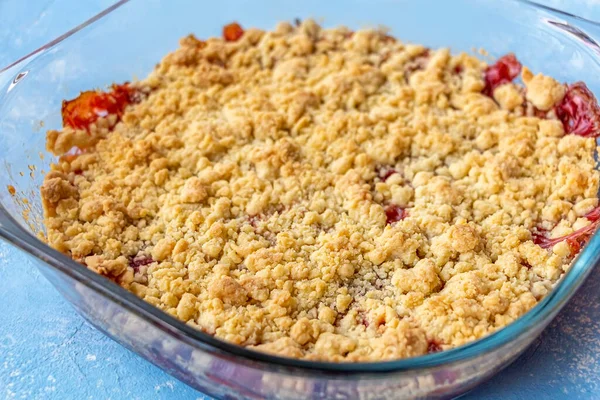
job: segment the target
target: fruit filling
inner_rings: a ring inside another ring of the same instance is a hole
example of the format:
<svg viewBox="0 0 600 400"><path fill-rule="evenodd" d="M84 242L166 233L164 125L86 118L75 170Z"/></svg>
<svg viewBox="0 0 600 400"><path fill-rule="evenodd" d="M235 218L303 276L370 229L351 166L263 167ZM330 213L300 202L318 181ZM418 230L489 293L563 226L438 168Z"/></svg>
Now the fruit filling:
<svg viewBox="0 0 600 400"><path fill-rule="evenodd" d="M600 134L599 126L600 118L600 108L595 97L583 82L577 82L568 86L566 93L562 101L556 107L556 115L563 124L564 128L567 133L574 134L586 137L598 137Z"/></svg>
<svg viewBox="0 0 600 400"><path fill-rule="evenodd" d="M97 121L98 118L113 115L119 118L121 117L126 106L132 103L136 100L136 95L135 90L127 83L119 85L113 84L109 92L93 91L88 91L82 92L79 96L72 100L64 100L62 106L62 114L63 126L78 129L88 129L90 125Z"/></svg>
<svg viewBox="0 0 600 400"><path fill-rule="evenodd" d="M485 81L485 87L483 92L491 96L494 90L495 89L500 86L511 82L518 76L521 71L522 65L513 54L507 54L496 61L496 63L486 68L484 73Z"/></svg>

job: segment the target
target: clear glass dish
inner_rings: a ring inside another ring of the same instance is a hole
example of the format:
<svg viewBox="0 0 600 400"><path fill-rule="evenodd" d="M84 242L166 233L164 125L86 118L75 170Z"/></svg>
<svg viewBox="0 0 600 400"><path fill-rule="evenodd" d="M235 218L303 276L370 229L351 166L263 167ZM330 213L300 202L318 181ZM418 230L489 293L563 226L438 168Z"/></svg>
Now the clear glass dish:
<svg viewBox="0 0 600 400"><path fill-rule="evenodd" d="M426 397L449 397L463 393L494 374L513 360L536 338L574 293L594 266L600 262L600 236L594 236L557 287L540 304L514 323L483 339L452 350L415 358L376 363L335 364L294 360L255 352L216 339L184 324L47 246L35 236L43 230L39 187L53 157L45 152L45 130L61 126L61 99L76 97L79 91L145 76L162 56L176 48L179 38L193 31L200 38L219 35L224 24L236 20L246 27L272 28L277 21L311 17L321 20L327 26L346 25L352 28L385 25L400 39L435 47L450 46L453 51L470 51L474 48L486 48L494 57L513 51L526 66L566 82L584 80L595 94L600 94L600 48L593 37L600 37L600 26L595 23L525 1L461 0L452 1L352 0L305 0L301 2L265 0L223 2L141 1L123 0L85 23L0 71L0 235L35 259L40 270L89 322L114 339L193 387L217 398L239 399L352 398L376 399ZM10 185L17 192L12 196L7 189Z"/></svg>

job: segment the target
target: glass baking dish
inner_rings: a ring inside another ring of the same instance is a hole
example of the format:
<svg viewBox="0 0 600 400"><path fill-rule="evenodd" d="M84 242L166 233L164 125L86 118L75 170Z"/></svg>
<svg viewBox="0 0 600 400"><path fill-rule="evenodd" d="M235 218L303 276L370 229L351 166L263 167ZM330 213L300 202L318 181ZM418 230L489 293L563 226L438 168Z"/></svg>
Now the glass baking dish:
<svg viewBox="0 0 600 400"><path fill-rule="evenodd" d="M178 39L192 32L201 38L219 35L224 24L235 20L247 27L273 28L277 21L313 17L327 26L346 25L352 28L382 25L391 28L391 33L402 40L434 47L449 47L456 52L484 48L494 57L513 51L526 66L566 82L585 81L593 92L599 95L600 48L593 37L600 37L600 25L526 1L460 0L449 2L436 1L368 0L301 1L243 0L225 2L143 1L123 0L76 28L0 71L0 157L2 161L0 179L0 236L33 257L41 271L90 323L117 341L191 386L217 398L237 399L354 398L376 399L421 397L444 398L463 393L494 374L513 360L534 340L566 303L600 259L600 236L594 235L558 286L532 310L514 323L480 340L449 351L408 359L375 363L338 364L295 360L259 353L221 341L188 326L47 246L36 237L43 231L39 188L53 158L45 151L45 130L61 127L60 108L63 99L78 96L79 91L145 76L164 55L177 47Z"/></svg>

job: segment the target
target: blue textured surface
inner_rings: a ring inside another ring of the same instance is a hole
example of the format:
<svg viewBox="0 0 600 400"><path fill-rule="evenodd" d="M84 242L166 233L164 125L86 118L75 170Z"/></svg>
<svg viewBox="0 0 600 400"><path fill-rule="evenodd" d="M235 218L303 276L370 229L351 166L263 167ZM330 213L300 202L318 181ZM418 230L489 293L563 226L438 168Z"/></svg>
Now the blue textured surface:
<svg viewBox="0 0 600 400"><path fill-rule="evenodd" d="M24 255L0 242L0 272L1 296L3 308L0 312L0 399L33 399L60 398L97 399L207 399L202 394L186 386L106 337L84 322L39 273ZM575 297L530 349L510 367L465 397L469 399L530 399L536 397L548 399L600 399L600 270L596 269ZM0 4L0 66L23 55L99 11L112 2L107 0L69 1L30 1L4 0ZM562 0L547 0L546 4L566 8L573 13L600 20L600 0L580 0L567 3Z"/></svg>

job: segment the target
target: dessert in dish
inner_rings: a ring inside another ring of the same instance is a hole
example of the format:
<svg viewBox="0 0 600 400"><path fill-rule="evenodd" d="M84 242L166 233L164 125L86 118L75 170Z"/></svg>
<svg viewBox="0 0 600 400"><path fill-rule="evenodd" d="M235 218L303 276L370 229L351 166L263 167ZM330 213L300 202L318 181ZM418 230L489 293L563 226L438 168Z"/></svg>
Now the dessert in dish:
<svg viewBox="0 0 600 400"><path fill-rule="evenodd" d="M47 132L47 149L59 157L41 186L48 244L192 326L226 341L282 356L325 361L377 361L416 356L452 348L487 335L522 316L551 290L596 228L600 216L597 197L599 177L594 158L600 111L594 97L583 83L565 84L523 67L513 54L488 63L474 56L400 42L382 30L323 29L310 19L295 24L281 23L273 30L244 29L236 23L225 26L222 38L199 39L190 35L142 81L116 85L105 91L88 91L63 104L63 129Z"/></svg>

